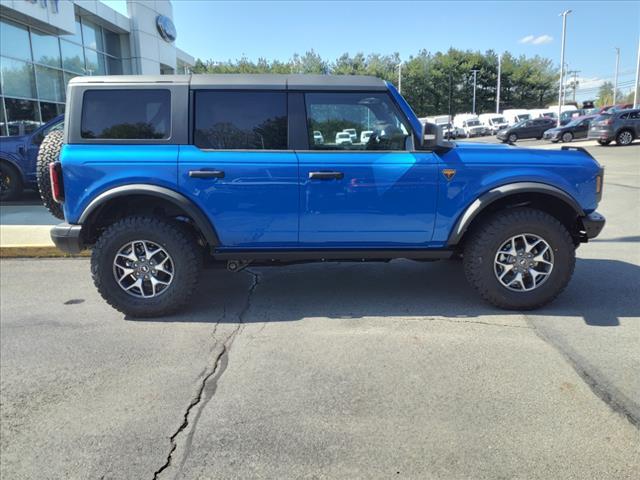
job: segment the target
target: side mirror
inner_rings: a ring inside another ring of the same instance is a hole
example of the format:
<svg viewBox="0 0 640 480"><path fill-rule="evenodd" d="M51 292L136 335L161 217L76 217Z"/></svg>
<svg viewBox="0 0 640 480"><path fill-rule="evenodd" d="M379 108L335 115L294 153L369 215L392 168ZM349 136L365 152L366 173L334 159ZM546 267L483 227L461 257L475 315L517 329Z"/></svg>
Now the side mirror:
<svg viewBox="0 0 640 480"><path fill-rule="evenodd" d="M443 139L442 131L440 127L435 124L429 123L425 123L422 131L421 148L424 150L429 150L433 151L450 149L454 147L454 144Z"/></svg>

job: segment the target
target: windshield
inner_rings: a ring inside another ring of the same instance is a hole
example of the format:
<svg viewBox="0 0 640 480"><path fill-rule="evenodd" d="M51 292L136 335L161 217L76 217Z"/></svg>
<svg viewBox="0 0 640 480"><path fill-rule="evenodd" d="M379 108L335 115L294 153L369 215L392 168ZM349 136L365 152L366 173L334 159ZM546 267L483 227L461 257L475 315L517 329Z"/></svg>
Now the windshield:
<svg viewBox="0 0 640 480"><path fill-rule="evenodd" d="M500 116L501 117L493 117L490 121L494 124L500 124L507 123L506 119L504 117Z"/></svg>
<svg viewBox="0 0 640 480"><path fill-rule="evenodd" d="M528 114L521 114L516 117L516 119L519 123L520 122L530 119L531 116Z"/></svg>
<svg viewBox="0 0 640 480"><path fill-rule="evenodd" d="M481 123L477 120L470 120L466 122L467 127L468 126L479 126L480 124Z"/></svg>

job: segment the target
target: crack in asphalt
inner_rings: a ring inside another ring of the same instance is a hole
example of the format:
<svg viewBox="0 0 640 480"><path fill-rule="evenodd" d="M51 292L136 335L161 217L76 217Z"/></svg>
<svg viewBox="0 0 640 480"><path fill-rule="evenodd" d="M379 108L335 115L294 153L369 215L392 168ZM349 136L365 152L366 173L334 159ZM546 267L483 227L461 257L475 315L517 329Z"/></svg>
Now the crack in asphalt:
<svg viewBox="0 0 640 480"><path fill-rule="evenodd" d="M637 408L636 404L623 393L613 386L599 381L598 377L603 376L597 374L597 369L591 365L587 360L572 349L567 343L544 332L540 328L536 327L534 320L530 319L527 315L523 315L529 325L532 325L534 333L542 340L561 354L562 356L594 394L602 401L613 411L620 415L628 421L635 427L640 429L640 409ZM596 374L592 373L594 370Z"/></svg>
<svg viewBox="0 0 640 480"><path fill-rule="evenodd" d="M153 480L157 480L162 473L172 464L174 454L178 446L178 437L191 425L185 444L185 450L179 468L179 472L184 465L189 455L195 429L203 410L216 392L218 381L228 366L228 358L231 347L236 337L241 331L244 324L244 319L251 306L251 300L260 279L258 274L248 269L243 269L252 275L252 283L247 292L246 303L238 315L238 325L227 337L222 343L222 349L214 359L212 367L209 372L203 377L196 395L189 404L183 416L183 420L179 427L169 439L171 447L164 464L154 472ZM195 407L199 407L191 424L188 418ZM213 335L218 330L219 320L214 327ZM213 347L214 350L218 343L216 342ZM226 314L226 306L225 308L223 318Z"/></svg>

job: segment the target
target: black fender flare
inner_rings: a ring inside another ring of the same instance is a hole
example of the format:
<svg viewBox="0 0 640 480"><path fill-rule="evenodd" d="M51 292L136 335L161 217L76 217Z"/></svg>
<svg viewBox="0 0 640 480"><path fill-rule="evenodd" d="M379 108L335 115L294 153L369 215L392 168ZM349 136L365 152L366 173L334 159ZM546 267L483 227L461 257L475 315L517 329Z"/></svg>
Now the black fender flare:
<svg viewBox="0 0 640 480"><path fill-rule="evenodd" d="M82 224L86 222L91 216L91 215L108 202L119 197L134 195L143 195L160 198L170 202L178 207L186 213L194 222L203 235L210 247L215 247L220 244L218 236L211 222L198 206L182 194L168 188L154 185L144 184L129 184L110 189L102 193L93 199L82 212L77 223Z"/></svg>
<svg viewBox="0 0 640 480"><path fill-rule="evenodd" d="M534 182L516 182L496 187L484 193L470 204L459 217L449 235L447 243L448 246L453 246L459 243L470 224L487 206L500 199L510 195L522 193L539 193L549 195L557 198L565 203L575 211L577 217L585 216L585 213L577 201L570 195L564 191L554 186L542 183Z"/></svg>

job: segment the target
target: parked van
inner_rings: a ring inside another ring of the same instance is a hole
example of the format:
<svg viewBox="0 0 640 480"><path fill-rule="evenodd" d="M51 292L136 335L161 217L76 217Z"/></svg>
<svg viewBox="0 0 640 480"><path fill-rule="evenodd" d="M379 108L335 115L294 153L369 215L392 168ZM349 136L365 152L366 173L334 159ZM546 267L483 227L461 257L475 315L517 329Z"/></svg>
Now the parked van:
<svg viewBox="0 0 640 480"><path fill-rule="evenodd" d="M557 118L557 110L552 110L547 108L543 108L541 109L530 109L529 112L530 116L531 114L531 119L542 118L546 117L549 118Z"/></svg>
<svg viewBox="0 0 640 480"><path fill-rule="evenodd" d="M503 115L508 122L510 127L524 120L530 120L531 116L528 110L524 109L507 109L503 111Z"/></svg>
<svg viewBox="0 0 640 480"><path fill-rule="evenodd" d="M496 134L498 131L508 127L509 123L508 122L503 115L495 113L488 113L479 115L479 119L483 126L489 130L491 134Z"/></svg>
<svg viewBox="0 0 640 480"><path fill-rule="evenodd" d="M439 116L424 117L419 119L423 124L427 123L431 123L437 125L441 129L443 137L449 139L464 135L464 132L462 130L455 127L451 124L451 119L449 115L437 115Z"/></svg>
<svg viewBox="0 0 640 480"><path fill-rule="evenodd" d="M465 113L463 114L459 114L454 117L453 123L455 127L461 128L464 132L465 136L470 137L475 136L479 136L487 134L488 130L482 125L477 115L469 113Z"/></svg>

